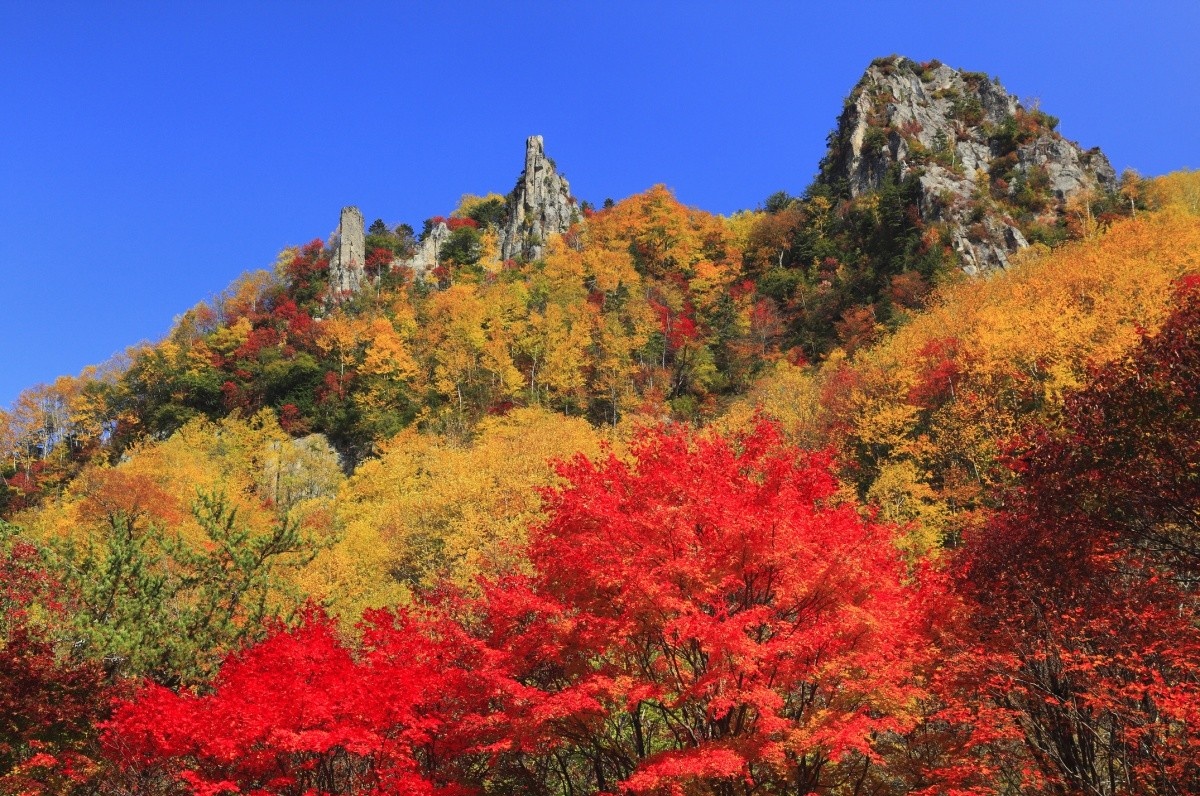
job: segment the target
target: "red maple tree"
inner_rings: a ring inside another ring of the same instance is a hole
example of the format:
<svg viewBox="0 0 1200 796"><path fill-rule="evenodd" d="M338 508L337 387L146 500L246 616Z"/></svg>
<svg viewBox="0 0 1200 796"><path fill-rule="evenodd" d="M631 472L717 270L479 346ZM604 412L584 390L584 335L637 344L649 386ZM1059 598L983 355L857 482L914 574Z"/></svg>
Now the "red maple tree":
<svg viewBox="0 0 1200 796"><path fill-rule="evenodd" d="M829 454L803 452L782 443L777 428L763 423L752 433L731 439L663 428L645 433L628 462L614 457L597 464L580 457L559 468L568 486L547 495L548 522L533 531L530 552L533 574L492 583L482 603L490 647L503 653L506 668L522 687L508 704L507 768L499 768L517 784L532 770L566 792L720 792L730 787L786 793L825 792L864 773L879 759L872 745L881 735L903 733L917 724L911 703L920 693L914 675L927 643L919 590L908 584L889 529L864 519L852 504L839 498Z"/></svg>
<svg viewBox="0 0 1200 796"><path fill-rule="evenodd" d="M1076 793L1200 793L1200 608L1194 596L1200 568L1200 279L1181 282L1174 311L1157 335L1145 339L1131 357L1098 370L1084 388L1067 397L1059 422L1034 428L1018 441L1011 465L1020 475L1020 485L1005 496L1005 507L969 542L961 563L961 584L970 601L995 700L1015 712L1034 758L1048 777Z"/></svg>
<svg viewBox="0 0 1200 796"><path fill-rule="evenodd" d="M134 782L185 783L199 796L229 793L270 794L453 794L459 791L456 765L473 751L463 730L476 727L475 712L484 706L489 687L478 685L488 668L470 657L472 647L453 626L418 620L406 614L377 613L366 623L361 644L354 645L340 635L333 621L314 609L297 629L278 631L263 642L228 660L208 693L177 692L149 684L135 700L122 704L106 727L106 749Z"/></svg>

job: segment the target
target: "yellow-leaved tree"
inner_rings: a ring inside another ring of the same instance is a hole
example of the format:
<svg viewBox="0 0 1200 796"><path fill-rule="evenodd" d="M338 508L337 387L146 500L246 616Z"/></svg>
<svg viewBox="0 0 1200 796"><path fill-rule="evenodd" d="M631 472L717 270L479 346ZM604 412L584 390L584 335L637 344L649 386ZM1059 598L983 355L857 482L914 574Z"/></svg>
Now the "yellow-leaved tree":
<svg viewBox="0 0 1200 796"><path fill-rule="evenodd" d="M141 524L156 523L186 544L205 545L208 540L190 509L201 496L220 496L245 526L263 534L304 501L328 501L336 494L343 479L336 454L320 434L295 441L282 431L272 411L264 410L246 420L235 414L216 422L198 418L190 421L165 441L144 440L129 449L120 464L95 463L86 467L60 496L14 517L16 522L37 539L71 538L80 542L110 532L122 516Z"/></svg>
<svg viewBox="0 0 1200 796"><path fill-rule="evenodd" d="M586 422L532 406L481 421L475 440L466 445L445 437L408 430L382 445L379 456L363 463L342 489L333 521L339 528L339 542L310 563L302 579L305 590L328 601L336 615L352 621L365 609L406 602L415 588L431 585L442 576L461 586L470 586L479 573L520 566L526 529L540 516L540 489L556 481L550 461L580 453L595 457L601 451L601 435Z"/></svg>

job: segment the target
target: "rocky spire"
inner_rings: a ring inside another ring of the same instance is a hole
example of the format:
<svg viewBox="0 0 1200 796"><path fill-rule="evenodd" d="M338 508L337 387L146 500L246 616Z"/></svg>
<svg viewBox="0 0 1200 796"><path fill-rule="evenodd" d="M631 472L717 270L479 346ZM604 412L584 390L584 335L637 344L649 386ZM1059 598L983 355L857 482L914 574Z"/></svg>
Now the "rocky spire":
<svg viewBox="0 0 1200 796"><path fill-rule="evenodd" d="M332 301L336 302L359 291L365 279L365 237L363 216L358 207L350 206L342 209L338 229L330 242L333 251L330 264L330 296Z"/></svg>
<svg viewBox="0 0 1200 796"><path fill-rule="evenodd" d="M1010 253L1028 245L1020 227L1054 222L1069 198L1087 189L1112 190L1117 176L1099 149L1086 150L1055 132L1057 120L1035 109L1024 108L1013 95L985 74L959 71L934 61L922 64L895 56L874 61L852 91L833 136L818 180L850 199L879 189L890 172L897 167L901 178L914 173L919 179L921 216L926 221L945 221L964 270L972 274L1007 266Z"/></svg>
<svg viewBox="0 0 1200 796"><path fill-rule="evenodd" d="M506 222L500 231L500 259L534 260L541 257L546 239L552 234L565 232L576 218L576 204L566 179L557 173L555 165L545 154L542 135L528 137L526 144L525 167L508 199Z"/></svg>

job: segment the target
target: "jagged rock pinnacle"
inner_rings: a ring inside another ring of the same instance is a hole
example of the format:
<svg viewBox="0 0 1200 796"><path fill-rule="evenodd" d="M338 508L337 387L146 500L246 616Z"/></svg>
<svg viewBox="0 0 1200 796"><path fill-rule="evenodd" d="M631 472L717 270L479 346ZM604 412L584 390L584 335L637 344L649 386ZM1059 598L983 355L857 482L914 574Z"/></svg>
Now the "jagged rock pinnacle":
<svg viewBox="0 0 1200 796"><path fill-rule="evenodd" d="M336 302L355 293L360 289L365 279L365 237L363 216L358 207L349 206L342 208L338 229L331 241L332 255L330 265L330 300Z"/></svg>
<svg viewBox="0 0 1200 796"><path fill-rule="evenodd" d="M571 195L567 180L558 173L553 162L545 155L542 135L528 137L526 144L525 167L508 199L507 220L500 232L500 259L516 259L531 260L539 258L542 254L547 237L552 234L565 232L576 218L576 204Z"/></svg>

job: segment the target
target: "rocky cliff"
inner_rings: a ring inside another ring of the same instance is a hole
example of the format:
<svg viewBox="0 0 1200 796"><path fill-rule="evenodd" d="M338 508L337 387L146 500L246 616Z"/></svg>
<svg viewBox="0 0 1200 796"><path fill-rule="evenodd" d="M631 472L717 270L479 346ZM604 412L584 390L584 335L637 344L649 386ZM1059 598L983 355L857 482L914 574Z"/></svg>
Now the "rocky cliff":
<svg viewBox="0 0 1200 796"><path fill-rule="evenodd" d="M332 253L330 264L330 300L336 302L347 296L357 292L365 281L365 237L363 216L359 208L351 206L342 208L338 229L329 243Z"/></svg>
<svg viewBox="0 0 1200 796"><path fill-rule="evenodd" d="M551 234L565 232L577 217L576 202L571 195L568 181L557 172L554 162L545 155L542 135L528 137L526 144L525 166L513 190L508 196L507 219L500 231L499 239L501 259L535 260L541 256L546 238Z"/></svg>
<svg viewBox="0 0 1200 796"><path fill-rule="evenodd" d="M1099 149L1085 150L1054 131L1058 121L1035 108L1026 108L996 81L982 74L956 70L935 61L921 64L896 56L875 61L849 95L817 180L848 199L878 190L888 179L918 178L922 219L945 222L964 271L973 274L1007 266L1009 254L1027 245L1029 234L1055 221L1073 196L1114 189L1117 176Z"/></svg>

